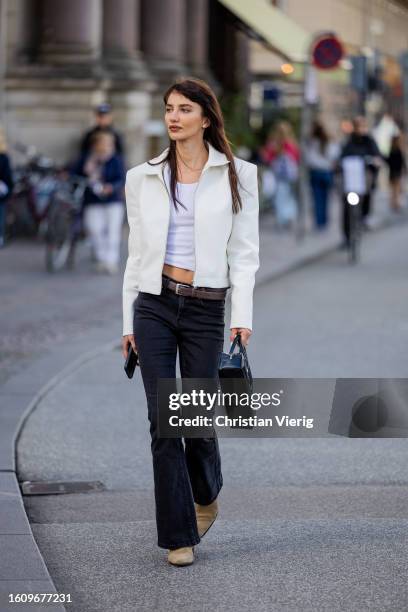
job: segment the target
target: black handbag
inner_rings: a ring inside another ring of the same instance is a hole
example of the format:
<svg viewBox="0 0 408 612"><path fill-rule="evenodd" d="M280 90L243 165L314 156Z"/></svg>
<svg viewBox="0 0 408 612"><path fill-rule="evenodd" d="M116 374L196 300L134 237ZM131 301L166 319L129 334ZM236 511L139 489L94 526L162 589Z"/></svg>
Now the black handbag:
<svg viewBox="0 0 408 612"><path fill-rule="evenodd" d="M232 343L229 353L221 353L219 358L218 371L220 385L221 389L224 394L229 394L236 393L239 397L243 394L252 394L253 388L253 380L246 350L242 342L240 334L237 334ZM224 403L225 410L227 415L232 418L240 417L245 419L253 415L253 411L249 405L237 403L232 400L228 399ZM252 429L253 425L246 424L242 425L232 425L231 428ZM239 352L234 352L237 346Z"/></svg>
<svg viewBox="0 0 408 612"><path fill-rule="evenodd" d="M218 371L220 379L229 379L227 378L243 379L243 386L247 393L252 393L253 387L253 380L251 371L246 350L242 342L240 334L238 332L231 345L229 353L221 353L219 359ZM236 347L238 347L238 352L233 353Z"/></svg>

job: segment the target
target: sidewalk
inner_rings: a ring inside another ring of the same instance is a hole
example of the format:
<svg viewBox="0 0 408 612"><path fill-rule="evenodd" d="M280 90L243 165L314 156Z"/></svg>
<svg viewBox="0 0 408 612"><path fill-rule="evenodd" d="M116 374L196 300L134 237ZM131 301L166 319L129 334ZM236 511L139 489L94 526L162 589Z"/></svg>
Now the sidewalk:
<svg viewBox="0 0 408 612"><path fill-rule="evenodd" d="M85 564L95 564L101 590L105 587L106 576L98 563L98 533L102 547L110 546L105 534L114 532L116 540L115 549L119 565L110 569L128 584L132 576L120 576L127 555L136 562L129 547L142 545L149 557L147 565L154 575L156 554L148 544L154 537L154 526L152 520L151 467L146 468L145 415L140 413L135 421L134 404L145 404L141 385L127 385L118 366L120 359L117 349L121 333L120 312L118 320L58 346L0 388L0 549L7 552L0 557L0 595L9 592L57 592L32 534L19 491L17 476L24 479L34 477L37 470L44 478L59 479L62 471L65 480L100 479L108 488L112 485L122 490L119 506L117 496L108 491L103 493L104 507L99 504L101 494L50 496L46 498L26 498L32 523L46 522L55 523L52 529L54 538L62 543L62 524L66 518L71 527L63 550L68 562L70 557L70 544L80 538L87 542L83 553L90 556ZM337 248L341 239L335 223L325 235L307 235L301 244L296 244L293 235L274 234L269 216L262 220L261 241L261 268L257 276L257 285L264 284ZM56 559L49 571L55 577L61 569L55 547L49 544L42 524L34 524L34 534L47 552L47 559ZM388 217L385 199L380 197L376 203L373 229L401 221ZM132 446L143 449L136 470L127 464L128 450ZM82 602L90 606L82 610L92 610L92 593L79 593ZM81 428L70 430L70 415L75 413ZM120 397L121 421L111 422ZM112 455L106 455L106 446L99 446L107 434ZM120 609L111 601L109 610L134 610L122 603ZM93 470L94 452L99 459L100 474ZM40 505L47 515L37 522L36 513ZM137 566L138 580L142 579L147 568ZM0 611L15 610L15 605L8 608L1 599ZM63 606L38 607L34 609L63 610ZM15 449L19 433L20 437L17 470ZM86 449L91 440L93 445L88 464ZM138 495L123 492L130 486L138 490ZM136 533L130 527L131 520L137 520ZM72 508L64 506L72 498ZM87 529L87 519L95 531ZM147 602L141 602L141 609L146 609ZM231 542L234 536L232 525Z"/></svg>

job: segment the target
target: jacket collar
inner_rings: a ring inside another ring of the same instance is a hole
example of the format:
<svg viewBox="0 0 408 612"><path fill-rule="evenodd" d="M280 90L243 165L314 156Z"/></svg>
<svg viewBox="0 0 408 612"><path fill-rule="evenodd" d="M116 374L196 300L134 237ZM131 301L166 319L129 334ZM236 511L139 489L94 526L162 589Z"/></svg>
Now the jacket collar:
<svg viewBox="0 0 408 612"><path fill-rule="evenodd" d="M206 141L209 151L209 156L207 161L203 169L213 166L219 166L224 165L229 163L229 161L224 153L220 152L207 141ZM169 150L168 146L160 155L148 161L156 165L151 165L148 163L145 164L145 174L161 174L163 165L161 162L165 159Z"/></svg>

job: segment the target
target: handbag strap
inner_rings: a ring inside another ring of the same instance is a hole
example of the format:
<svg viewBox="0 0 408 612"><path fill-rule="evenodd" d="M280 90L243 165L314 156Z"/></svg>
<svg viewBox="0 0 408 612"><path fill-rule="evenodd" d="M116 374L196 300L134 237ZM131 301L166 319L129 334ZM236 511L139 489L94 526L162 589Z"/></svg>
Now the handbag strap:
<svg viewBox="0 0 408 612"><path fill-rule="evenodd" d="M238 343L240 351L244 356L246 362L248 363L247 351L243 343L242 342L241 336L239 335Z"/></svg>
<svg viewBox="0 0 408 612"><path fill-rule="evenodd" d="M240 333L238 333L235 337L233 343L232 341L231 347L229 353L230 358L232 358L234 350L237 345L239 346L239 351L244 357L244 361L246 365L248 376L252 385L252 375L249 363L245 346L243 345Z"/></svg>
<svg viewBox="0 0 408 612"><path fill-rule="evenodd" d="M230 357L232 356L237 345L239 346L240 351L244 352L245 354L245 347L243 346L241 337L240 333L237 333L231 345L229 353Z"/></svg>

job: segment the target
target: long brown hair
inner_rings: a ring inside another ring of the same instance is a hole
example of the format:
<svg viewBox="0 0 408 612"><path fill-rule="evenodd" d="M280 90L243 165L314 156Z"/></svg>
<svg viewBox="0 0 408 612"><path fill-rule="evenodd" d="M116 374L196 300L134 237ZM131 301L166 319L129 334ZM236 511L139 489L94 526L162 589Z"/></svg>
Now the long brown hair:
<svg viewBox="0 0 408 612"><path fill-rule="evenodd" d="M203 137L204 141L208 141L215 149L225 154L230 163L228 164L229 180L232 198L232 207L233 213L238 213L242 208L242 202L238 187L240 184L234 161L233 155L230 144L225 133L224 122L220 105L214 93L208 84L201 79L190 77L179 79L168 88L163 97L165 106L172 91L176 91L184 96L193 102L197 103L201 106L203 117L208 118L210 122L209 126L204 129ZM176 197L177 168L176 149L176 142L170 140L169 150L167 156L164 161L169 164L171 177L170 182L171 194L177 210L177 203L181 204Z"/></svg>
<svg viewBox="0 0 408 612"><path fill-rule="evenodd" d="M311 133L311 137L317 140L320 146L321 153L324 153L329 142L329 135L323 123L317 120L313 124Z"/></svg>
<svg viewBox="0 0 408 612"><path fill-rule="evenodd" d="M288 143L297 144L291 124L287 121L280 121L275 127L272 133L272 137L276 151L279 155L283 152L286 144Z"/></svg>

